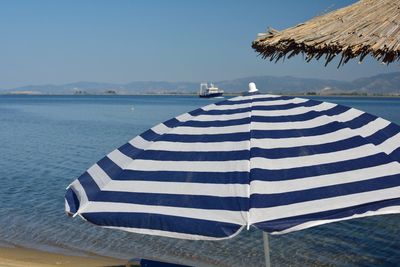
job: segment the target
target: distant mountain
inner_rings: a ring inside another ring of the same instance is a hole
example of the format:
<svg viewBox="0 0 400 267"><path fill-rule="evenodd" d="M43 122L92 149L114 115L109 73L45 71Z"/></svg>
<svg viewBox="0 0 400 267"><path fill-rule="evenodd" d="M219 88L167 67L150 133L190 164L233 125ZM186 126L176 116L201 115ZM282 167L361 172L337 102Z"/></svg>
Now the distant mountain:
<svg viewBox="0 0 400 267"><path fill-rule="evenodd" d="M282 94L305 94L305 93L326 95L331 94L369 94L400 95L400 71L394 73L382 74L370 77L362 78L351 81L344 81L309 78L299 78L288 76L281 77L273 76L262 76L248 77L237 79L221 81L215 83L218 87L222 89L227 93L239 93L247 90L249 82L255 82L262 93L263 92ZM125 84L107 83L85 82L72 83L61 85L39 85L25 86L12 89L1 90L2 93L29 94L77 94L81 95L86 94L118 94L122 95L131 94L180 94L197 93L200 82L176 82L154 81L137 81Z"/></svg>
<svg viewBox="0 0 400 267"><path fill-rule="evenodd" d="M28 91L39 92L42 94L81 94L85 93L90 94L101 94L105 93L109 89L117 90L121 90L124 86L118 84L108 83L84 82L78 82L74 83L70 83L61 85L53 85L49 84L45 85L33 85L25 86L7 90L2 90L11 93L16 93L22 91Z"/></svg>
<svg viewBox="0 0 400 267"><path fill-rule="evenodd" d="M354 91L369 93L384 94L400 94L400 72L396 72L394 73L382 74L366 78L362 78L354 80L351 84L353 86L352 89Z"/></svg>

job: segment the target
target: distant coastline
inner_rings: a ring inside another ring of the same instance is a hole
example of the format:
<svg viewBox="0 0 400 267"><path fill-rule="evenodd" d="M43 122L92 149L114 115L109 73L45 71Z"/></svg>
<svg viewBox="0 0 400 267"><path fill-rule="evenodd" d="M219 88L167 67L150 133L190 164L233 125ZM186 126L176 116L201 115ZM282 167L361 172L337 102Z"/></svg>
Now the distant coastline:
<svg viewBox="0 0 400 267"><path fill-rule="evenodd" d="M265 93L281 95L306 95L311 96L315 95L328 96L332 95L345 96L400 96L400 72L381 74L349 81L330 80L314 78L302 78L287 76L257 76L214 82L220 89L224 90L225 95L238 95L247 90L249 82L255 82L261 93ZM176 82L154 81L136 81L124 84L89 82L80 82L57 85L48 84L46 85L32 85L8 89L0 89L0 94L23 95L128 95L197 95L200 86L200 82Z"/></svg>
<svg viewBox="0 0 400 267"><path fill-rule="evenodd" d="M33 93L29 93L21 92L23 93L17 92L19 93L0 93L0 96L42 96L46 97L51 96L68 96L85 97L96 96L122 97L137 96L191 96L196 97L199 95L196 93L148 93L126 94L83 94L79 95L73 94L53 94ZM260 92L263 94L270 94L291 96L308 97L318 96L321 97L372 97L376 98L383 97L400 98L400 94L376 94L354 93L330 94L321 94L299 93L290 93ZM241 96L241 93L228 93L223 95L225 97L232 97Z"/></svg>

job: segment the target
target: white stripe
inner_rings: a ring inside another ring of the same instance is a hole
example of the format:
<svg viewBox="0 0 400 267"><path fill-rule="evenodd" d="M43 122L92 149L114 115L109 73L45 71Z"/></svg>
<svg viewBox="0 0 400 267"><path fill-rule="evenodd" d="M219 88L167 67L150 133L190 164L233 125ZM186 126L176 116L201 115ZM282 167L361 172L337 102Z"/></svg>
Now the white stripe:
<svg viewBox="0 0 400 267"><path fill-rule="evenodd" d="M114 180L102 189L104 191L133 192L141 193L164 194L193 195L198 195L222 197L249 197L248 192L249 184L217 184L195 183L173 182L138 181L118 181Z"/></svg>
<svg viewBox="0 0 400 267"><path fill-rule="evenodd" d="M185 114L182 114L174 118L177 119L179 121L184 122L189 120L195 117L193 116L188 113L183 113Z"/></svg>
<svg viewBox="0 0 400 267"><path fill-rule="evenodd" d="M281 130L302 129L313 128L318 126L325 125L332 122L330 118L327 116L322 116L309 120L305 121L283 122L251 122L251 129L254 130Z"/></svg>
<svg viewBox="0 0 400 267"><path fill-rule="evenodd" d="M195 235L182 233L174 232L159 230L150 229L134 228L122 227L106 226L102 226L106 228L107 228L123 230L124 231L142 234L161 236L168 237L183 239L192 240L220 240L229 239L234 237L239 234L244 227L244 226L240 227L237 232L236 232L229 236L220 238L199 235Z"/></svg>
<svg viewBox="0 0 400 267"><path fill-rule="evenodd" d="M309 101L309 99L299 98L294 98L285 100L281 100L265 101L259 101L255 100L251 102L251 106L277 106L291 104L299 104L304 103Z"/></svg>
<svg viewBox="0 0 400 267"><path fill-rule="evenodd" d="M251 164L252 168L256 168L274 170L287 169L299 167L303 167L337 162L338 161L345 161L376 154L380 152L374 145L370 144L365 145L354 148L327 153L318 154L314 154L305 156L286 158L272 159L257 157L251 158Z"/></svg>
<svg viewBox="0 0 400 267"><path fill-rule="evenodd" d="M400 132L392 137L386 140L382 143L379 146L379 147L383 153L389 154L393 152L395 150L400 147Z"/></svg>
<svg viewBox="0 0 400 267"><path fill-rule="evenodd" d="M363 137L367 137L373 134L386 127L390 124L390 122L381 118L378 118L373 121L369 122L368 124L356 129L353 129L353 131L357 131L358 135L362 136Z"/></svg>
<svg viewBox="0 0 400 267"><path fill-rule="evenodd" d="M233 110L238 109L251 107L251 103L241 103L243 104L227 105L219 105L213 104L200 108L205 111L218 110Z"/></svg>
<svg viewBox="0 0 400 267"><path fill-rule="evenodd" d="M329 116L333 121L343 122L347 122L352 120L364 114L364 112L353 108L350 109L340 114Z"/></svg>
<svg viewBox="0 0 400 267"><path fill-rule="evenodd" d="M159 141L155 142L151 141L148 141L144 139L140 136L136 136L136 137L129 141L130 144L135 147L139 149L145 150L146 149L150 146L154 144L156 144L164 141ZM172 144L172 148L175 143L171 142L167 142L167 144Z"/></svg>
<svg viewBox="0 0 400 267"><path fill-rule="evenodd" d="M276 117L283 116L298 115L306 113L312 111L324 111L332 108L338 105L336 104L325 102L322 103L314 106L308 107L297 107L289 109L281 110L252 110L252 116L267 116Z"/></svg>
<svg viewBox="0 0 400 267"><path fill-rule="evenodd" d="M103 192L104 191L134 192L161 194L173 194L196 195L202 195L224 197L248 197L248 184L217 184L195 183L167 182L146 181L120 180L113 180L96 164L87 171Z"/></svg>
<svg viewBox="0 0 400 267"><path fill-rule="evenodd" d="M119 151L118 148L107 155L107 157L111 160L121 168L123 169L132 162L132 159Z"/></svg>
<svg viewBox="0 0 400 267"><path fill-rule="evenodd" d="M92 177L100 189L101 189L108 184L111 180L111 178L106 174L102 168L101 168L96 164L95 163L92 167L87 170L88 174Z"/></svg>
<svg viewBox="0 0 400 267"><path fill-rule="evenodd" d="M364 113L354 109L351 109L339 115L332 116L328 116L324 115L307 121L283 122L251 122L251 126L250 126L252 130L275 130L298 129L305 129L312 128L328 124L335 120L335 121L344 122L349 121L359 116ZM249 124L238 125L219 127L200 127L184 126L180 126L173 128L169 128L162 124L152 128L152 130L159 134L169 133L172 134L188 134L193 135L216 134L238 133L249 132Z"/></svg>
<svg viewBox="0 0 400 267"><path fill-rule="evenodd" d="M220 105L212 104L202 108L202 109L206 111L215 110L231 110L243 108L247 108L253 106L276 106L290 104L298 104L303 103L309 101L308 99L298 98L292 98L294 99L283 100L263 101L254 101L250 103L246 103L231 105Z"/></svg>
<svg viewBox="0 0 400 267"><path fill-rule="evenodd" d="M209 115L201 115L193 116L189 119L187 120L194 121L225 121L230 120L241 119L245 118L250 117L250 111L248 111L244 112L231 114Z"/></svg>
<svg viewBox="0 0 400 267"><path fill-rule="evenodd" d="M359 135L363 137L367 137L388 126L391 122L380 118L377 119L359 128L355 129L346 128L334 132L316 136L297 137L289 138L273 138L251 139L251 146L266 149L278 148L295 147L311 145L316 145L334 142L347 139ZM139 149L159 150L168 151L191 151L195 152L200 151L232 151L245 150L249 148L249 141L225 142L203 142L188 143L178 142L158 141L156 142L148 141L139 136L137 136L128 143Z"/></svg>
<svg viewBox="0 0 400 267"><path fill-rule="evenodd" d="M254 99L265 98L276 98L281 97L281 95L263 94L259 94L259 95L241 96L235 97L227 100L233 102L238 101Z"/></svg>
<svg viewBox="0 0 400 267"><path fill-rule="evenodd" d="M238 125L219 127L195 127L181 126L171 129L170 127L170 134L179 134L198 135L223 134L238 133L249 132L249 130L250 124L241 124L243 125Z"/></svg>
<svg viewBox="0 0 400 267"><path fill-rule="evenodd" d="M256 223L260 222L293 217L301 215L309 214L332 210L350 207L394 198L398 198L400 194L400 187L392 187L392 188L377 190L354 194L310 201L286 205L267 208L254 208L250 209L250 214L252 223Z"/></svg>
<svg viewBox="0 0 400 267"><path fill-rule="evenodd" d="M400 165L397 161L382 165L349 171L324 175L281 181L252 181L250 186L251 194L273 194L290 192L310 189L327 186L356 182L391 175L400 174Z"/></svg>
<svg viewBox="0 0 400 267"><path fill-rule="evenodd" d="M250 144L249 140L245 141L231 142L207 142L203 143L199 142L191 143L178 142L158 141L154 142L146 140L139 136L131 140L129 143L135 147L139 149L153 150L170 151L201 152L210 151L230 151L249 150Z"/></svg>
<svg viewBox="0 0 400 267"><path fill-rule="evenodd" d="M360 214L355 214L351 216L342 218L327 220L320 220L307 222L284 230L282 231L269 233L271 234L278 235L301 230L316 226L334 222L353 219L358 218L373 216L379 215L392 214L400 213L400 206L391 206L389 207L385 207L375 211L368 211L364 213Z"/></svg>
<svg viewBox="0 0 400 267"><path fill-rule="evenodd" d="M367 137L384 128L391 123L387 121L382 119L377 119L359 128L353 129L347 128L343 129L333 132L325 134L314 136L297 137L289 138L273 138L251 139L251 147L255 147L267 149L278 148L297 147L311 145L317 145L329 143L347 139L358 135L362 137Z"/></svg>
<svg viewBox="0 0 400 267"><path fill-rule="evenodd" d="M151 130L157 134L161 135L167 133L173 129L168 127L162 123L159 124L151 128Z"/></svg>
<svg viewBox="0 0 400 267"><path fill-rule="evenodd" d="M79 213L115 212L121 212L144 213L157 214L175 216L204 220L211 220L213 221L231 223L241 225L246 225L246 211L214 210L178 207L163 206L145 205L126 203L103 202L95 201L97 202L92 202L83 210Z"/></svg>
<svg viewBox="0 0 400 267"><path fill-rule="evenodd" d="M228 151L249 150L249 143L251 143L251 147L267 149L279 148L296 147L311 145L320 145L347 139L358 135L362 137L367 137L386 127L391 122L381 119L377 119L357 129L344 128L334 132L316 136L311 136L287 138L268 138L256 139L252 138L251 142L247 141L229 142L217 142L203 143L199 142L193 143L174 142L162 141L153 142L144 140L141 136L136 137L130 141L130 144L140 149L170 151L191 151L195 152L204 151ZM383 151L388 154L399 147L399 136L393 137L384 142L383 147L387 147Z"/></svg>
<svg viewBox="0 0 400 267"><path fill-rule="evenodd" d="M138 159L136 160L131 160L131 163L124 168L131 170L150 171L176 171L199 172L233 172L238 171L242 172L249 171L249 160L243 160L221 161L166 161L146 160L142 160Z"/></svg>
<svg viewBox="0 0 400 267"><path fill-rule="evenodd" d="M338 105L326 102L325 102L318 105L309 107L298 107L290 109L284 110L252 110L251 113L252 116L276 116L274 117L293 115L298 115L306 113L310 111L322 111L330 109ZM248 111L246 112L241 112L232 114L208 115L203 115L193 116L189 114L186 114L176 117L176 119L182 122L189 121L224 121L238 119L246 118L250 116L250 112Z"/></svg>
<svg viewBox="0 0 400 267"><path fill-rule="evenodd" d="M392 146L393 140L398 142L400 135L396 135L387 141L377 146L369 144L345 150L297 157L275 159L271 159L258 157L251 158L252 168L271 169L269 170L285 169L323 164L337 162L338 160L343 161L376 154L383 151L394 150ZM127 169L138 170L145 170L176 171L213 171L217 172L232 171L247 171L247 160L231 161L209 161L164 161L142 160L132 160L126 156L121 156L122 153L117 152L111 157L109 156L118 166L124 166L128 163Z"/></svg>
<svg viewBox="0 0 400 267"><path fill-rule="evenodd" d="M79 208L77 212L73 215L75 216L83 209L89 204L89 202L86 194L84 189L80 183L79 180L75 180L70 186L71 189L73 190L79 201Z"/></svg>
<svg viewBox="0 0 400 267"><path fill-rule="evenodd" d="M333 116L327 116L325 115L318 117L305 121L283 122L251 122L251 130L278 130L301 129L308 129L317 127L325 125L335 121L343 122L352 120L360 116L360 113L349 110L346 112L339 115Z"/></svg>

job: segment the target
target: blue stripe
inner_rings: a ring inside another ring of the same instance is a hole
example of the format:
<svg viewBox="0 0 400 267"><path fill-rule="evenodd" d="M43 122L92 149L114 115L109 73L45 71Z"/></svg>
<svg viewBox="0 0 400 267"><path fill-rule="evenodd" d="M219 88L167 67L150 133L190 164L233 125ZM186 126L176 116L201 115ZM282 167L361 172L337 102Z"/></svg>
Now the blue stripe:
<svg viewBox="0 0 400 267"><path fill-rule="evenodd" d="M400 162L400 147L398 147L398 148L393 151L393 152L389 154L389 157L395 160L396 161Z"/></svg>
<svg viewBox="0 0 400 267"><path fill-rule="evenodd" d="M196 109L192 111L191 111L187 113L193 116L197 116L203 114L205 111L201 108L197 108L199 109Z"/></svg>
<svg viewBox="0 0 400 267"><path fill-rule="evenodd" d="M272 130L252 130L252 138L287 138L296 137L313 136L317 136L330 133L346 128L354 129L359 128L363 126L376 119L377 118L368 114L363 114L358 117L350 121L344 123L335 121L324 125L306 129Z"/></svg>
<svg viewBox="0 0 400 267"><path fill-rule="evenodd" d="M246 118L229 120L222 121L218 120L210 121L201 121L191 120L186 122L181 126L194 127L222 127L229 126L240 125L249 124L250 122L250 117L244 117Z"/></svg>
<svg viewBox="0 0 400 267"><path fill-rule="evenodd" d="M103 159L96 163L110 178L114 179L114 177L117 177L122 173L123 169L121 168L111 160L107 157L104 157Z"/></svg>
<svg viewBox="0 0 400 267"><path fill-rule="evenodd" d="M284 193L276 194L252 194L251 197L252 208L261 208L282 206L297 203L334 197L354 194L400 186L400 174L396 174L394 175L386 176L372 179L348 183L303 190Z"/></svg>
<svg viewBox="0 0 400 267"><path fill-rule="evenodd" d="M279 181L295 179L337 173L348 171L377 166L389 163L398 160L394 160L385 153L380 153L373 155L345 161L341 161L313 166L302 167L287 169L272 170L262 169L252 169L250 175L251 181L255 180L268 181Z"/></svg>
<svg viewBox="0 0 400 267"><path fill-rule="evenodd" d="M374 116L367 114L363 114L358 117L348 122L344 123L336 122L336 121L320 126L312 128L302 129L272 130L251 130L252 138L287 138L292 137L315 136L331 133L346 128L357 129L376 119ZM179 142L212 142L235 141L244 141L249 139L249 132L239 133L194 135L186 134L165 134L161 136L155 133L151 130L149 130L141 135L145 140L151 141L156 139L160 141Z"/></svg>
<svg viewBox="0 0 400 267"><path fill-rule="evenodd" d="M249 132L241 132L237 133L217 134L201 134L197 135L183 134L165 134L159 137L158 141L179 142L185 142L189 143L196 142L205 142L203 143L212 142L237 141L242 141L249 140L250 134Z"/></svg>
<svg viewBox="0 0 400 267"><path fill-rule="evenodd" d="M227 100L215 103L215 105L233 105L240 104L251 103L255 101L268 101L283 100L287 100L295 98L293 97L284 96L281 96L277 97L267 97L251 99L239 100L233 100L235 99Z"/></svg>
<svg viewBox="0 0 400 267"><path fill-rule="evenodd" d="M247 160L251 157L261 157L271 159L276 159L292 157L298 157L326 153L330 153L358 147L367 144L366 140L360 136L356 136L350 138L334 142L324 144L295 147L284 148L264 149L255 147L251 149L251 154L248 150L213 152L198 152L190 151L190 152L150 150L144 150L136 148L128 143L118 149L127 156L133 159L156 160L181 161L218 161L241 160Z"/></svg>
<svg viewBox="0 0 400 267"><path fill-rule="evenodd" d="M165 125L170 128L173 128L178 126L184 123L185 122L182 122L180 121L175 118L168 120L162 123Z"/></svg>
<svg viewBox="0 0 400 267"><path fill-rule="evenodd" d="M322 111L311 111L304 113L295 115L275 116L252 116L252 121L255 122L286 122L288 123L293 122L297 122L311 120L324 115L329 116L339 115L340 114L345 112L351 108L341 106L338 105L330 109Z"/></svg>
<svg viewBox="0 0 400 267"><path fill-rule="evenodd" d="M136 159L153 160L179 161L218 161L241 160L248 160L250 154L249 150L232 151L214 152L187 152L171 151L149 150L143 150L136 148L128 143L118 150L129 157Z"/></svg>
<svg viewBox="0 0 400 267"><path fill-rule="evenodd" d="M323 115L332 116L340 114L350 109L351 108L338 105L331 109L319 112L315 111L310 111L303 114L282 116L256 116L248 117L240 119L235 119L222 121L218 120L210 121L202 121L190 120L183 123L173 119L164 123L167 126L171 128L178 126L197 127L221 127L237 125L242 125L250 123L250 118L252 122L286 122L305 121L310 120Z"/></svg>
<svg viewBox="0 0 400 267"><path fill-rule="evenodd" d="M239 108L235 109L213 110L206 110L200 115L227 115L232 114L243 113L257 110L261 111L280 110L287 110L295 108L304 107L310 107L319 105L322 102L312 100L308 100L308 101L301 103L291 103L279 105L275 105L265 106L254 104L253 106L249 107Z"/></svg>
<svg viewBox="0 0 400 267"><path fill-rule="evenodd" d="M255 147L251 148L251 157L259 157L271 159L277 159L293 157L298 157L318 154L335 152L353 148L361 146L367 144L366 140L360 136L357 136L334 142L324 144L316 145L312 145L296 147L283 148L267 149L257 148Z"/></svg>
<svg viewBox="0 0 400 267"><path fill-rule="evenodd" d="M365 213L369 211L375 211L385 207L398 206L400 205L400 198L395 198L397 199L393 199L375 202L344 208L309 214L305 215L297 216L269 221L261 222L253 225L264 231L271 232L282 231L307 222L325 220L340 219L349 217L356 214L361 214Z"/></svg>
<svg viewBox="0 0 400 267"><path fill-rule="evenodd" d="M145 150L137 148L129 143L127 143L122 146L118 148L119 151L127 156L133 158L131 159L135 159L140 156L140 154L144 152Z"/></svg>
<svg viewBox="0 0 400 267"><path fill-rule="evenodd" d="M378 145L382 143L388 139L392 137L400 132L400 127L394 124L395 123L390 123L388 126L378 131L372 135L365 138L368 140L368 141L376 145Z"/></svg>
<svg viewBox="0 0 400 267"><path fill-rule="evenodd" d="M340 105L339 105L334 106L334 107L327 110L319 111L311 111L309 112L318 113L316 114L320 113L322 115L332 116L340 114L345 112L352 108L349 107Z"/></svg>
<svg viewBox="0 0 400 267"><path fill-rule="evenodd" d="M153 131L153 130L150 129L141 134L140 135L142 138L148 141L154 141L162 136L158 134Z"/></svg>
<svg viewBox="0 0 400 267"><path fill-rule="evenodd" d="M244 108L229 109L219 110L206 110L200 115L216 115L214 116L221 115L228 115L240 113L250 112L252 109L252 107L246 107Z"/></svg>
<svg viewBox="0 0 400 267"><path fill-rule="evenodd" d="M352 120L351 121L343 122L341 123L352 129L360 128L361 127L377 119L377 117L367 113L364 113Z"/></svg>
<svg viewBox="0 0 400 267"><path fill-rule="evenodd" d="M78 179L82 186L89 201L93 201L96 194L100 192L100 189L88 172L86 172L82 175L78 178Z"/></svg>
<svg viewBox="0 0 400 267"><path fill-rule="evenodd" d="M343 123L337 122L335 121L324 125L306 129L271 130L252 130L252 138L283 138L307 136L313 136L325 134L333 132L347 127L353 129L359 128L378 118L365 112L362 115L350 121ZM155 140L175 142L210 142L233 141L241 141L248 140L248 133L237 133L219 134L201 135L179 134L169 134L159 135L150 129L140 135L140 136L146 140L151 141ZM257 116L251 120L257 120ZM192 122L192 124L196 124L198 122ZM285 118L281 115L281 119ZM207 124L211 124L208 121Z"/></svg>
<svg viewBox="0 0 400 267"><path fill-rule="evenodd" d="M158 181L185 182L198 183L221 184L247 184L249 181L249 172L224 172L226 173L218 172L195 172L173 171L144 171L124 170L121 174L116 177L113 177L114 180L129 180Z"/></svg>
<svg viewBox="0 0 400 267"><path fill-rule="evenodd" d="M227 184L244 184L249 183L249 172L195 172L173 171L145 171L127 170L123 170L106 156L105 158L98 162L99 167L103 169L112 180L130 180L137 181L141 180L146 181L162 181L181 182L204 183Z"/></svg>
<svg viewBox="0 0 400 267"><path fill-rule="evenodd" d="M240 225L228 223L205 220L194 219L182 217L158 214L140 213L105 212L100 212L98 213L87 213L81 214L85 219L97 225L104 226L110 226L134 228L169 231L172 232L213 237L219 238L230 236L237 232L241 227Z"/></svg>
<svg viewBox="0 0 400 267"><path fill-rule="evenodd" d="M80 204L78 199L74 191L70 188L68 188L65 194L65 198L69 206L69 211L70 213L75 214L79 208Z"/></svg>
<svg viewBox="0 0 400 267"><path fill-rule="evenodd" d="M249 140L250 132L240 132L238 133L214 134L193 135L187 134L165 134L158 137L153 137L157 134L147 135L142 135L143 138L150 141L156 138L160 141L193 143L191 142L205 142L203 143L212 142L237 141L244 141ZM271 130L252 130L251 132L252 138L262 139L263 138L287 138L292 137L315 136L329 133L337 131L347 127L345 125L338 122L332 122L325 125L312 128L305 129Z"/></svg>
<svg viewBox="0 0 400 267"><path fill-rule="evenodd" d="M346 127L340 123L335 121L324 125L306 129L299 129L277 130L252 130L252 138L290 138L294 137L315 136L331 133L342 129Z"/></svg>
<svg viewBox="0 0 400 267"><path fill-rule="evenodd" d="M118 203L125 203L146 205L170 207L175 207L194 208L214 210L246 211L248 211L248 198L242 197L221 197L215 196L193 195L170 194L154 193L140 193L128 192L106 191L102 191L101 194L92 194L90 198L91 201L109 202Z"/></svg>

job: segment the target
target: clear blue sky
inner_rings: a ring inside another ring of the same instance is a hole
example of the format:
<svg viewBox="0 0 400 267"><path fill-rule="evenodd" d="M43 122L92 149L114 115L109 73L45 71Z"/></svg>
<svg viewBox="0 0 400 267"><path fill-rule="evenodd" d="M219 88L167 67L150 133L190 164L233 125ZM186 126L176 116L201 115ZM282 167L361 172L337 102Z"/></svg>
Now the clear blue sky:
<svg viewBox="0 0 400 267"><path fill-rule="evenodd" d="M360 65L355 62L337 70L335 64L323 68L323 62L307 63L300 57L275 64L261 59L251 48L251 41L268 26L278 29L283 29L301 22L321 13L328 8L338 8L351 4L355 0L309 0L305 1L287 0L276 1L258 0L239 1L219 0L128 0L110 1L97 0L43 1L2 0L0 4L0 89L32 84L59 84L80 81L115 82L120 83L143 80L186 81L217 81L256 75L267 75L328 78L345 80L387 72L399 71L399 63L383 66L370 59Z"/></svg>

